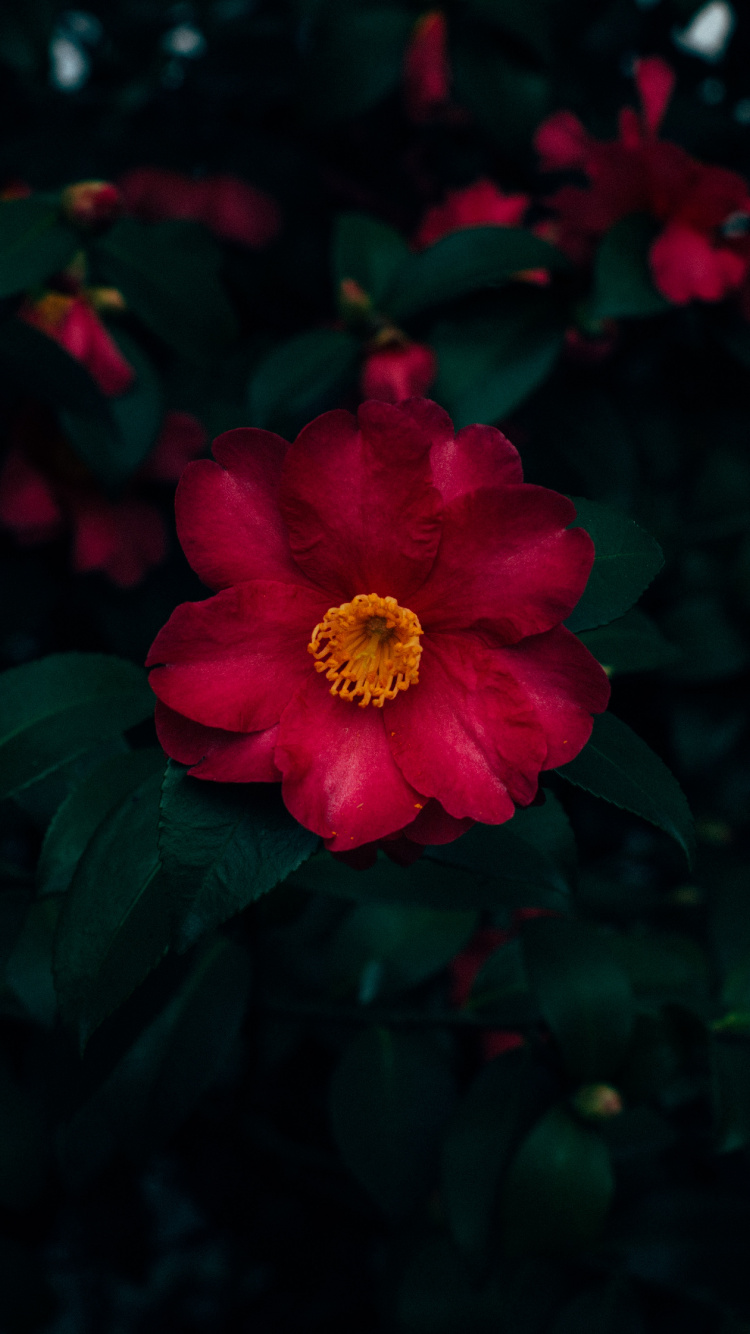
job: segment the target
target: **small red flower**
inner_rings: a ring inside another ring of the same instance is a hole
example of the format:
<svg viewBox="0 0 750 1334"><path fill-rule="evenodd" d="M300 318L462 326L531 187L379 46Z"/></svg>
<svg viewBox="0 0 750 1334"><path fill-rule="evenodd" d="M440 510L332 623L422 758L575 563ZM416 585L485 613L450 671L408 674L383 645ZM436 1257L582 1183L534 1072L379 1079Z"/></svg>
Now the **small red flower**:
<svg viewBox="0 0 750 1334"><path fill-rule="evenodd" d="M443 203L430 208L425 215L415 236L414 243L418 248L423 248L454 232L480 226L517 227L521 225L530 202L530 196L523 194L505 194L489 178L481 178L469 186L447 192Z"/></svg>
<svg viewBox="0 0 750 1334"><path fill-rule="evenodd" d="M21 319L55 340L72 356L83 364L106 396L116 396L128 391L135 379L135 372L125 358L84 294L70 295L60 292L49 292L38 300L26 300L19 313Z"/></svg>
<svg viewBox="0 0 750 1334"><path fill-rule="evenodd" d="M447 42L447 19L441 10L431 10L422 15L414 25L404 56L404 90L407 113L412 121L419 123L426 122L447 103L450 94L451 74Z"/></svg>
<svg viewBox="0 0 750 1334"><path fill-rule="evenodd" d="M746 215L750 209L747 185L741 176L726 169L701 163L677 145L656 137L674 85L673 71L658 57L636 61L635 77L641 103L640 116L631 107L621 110L618 141L604 142L593 139L570 111L557 112L540 125L534 140L544 169L578 168L589 177L590 188L564 186L548 202L556 214L556 241L576 263L589 260L594 242L623 217L638 212L651 215L662 227L650 250L651 271L656 288L671 302L682 305L694 298L716 302L741 285L750 268L750 254L745 240L735 240L723 230L738 214Z"/></svg>
<svg viewBox="0 0 750 1334"><path fill-rule="evenodd" d="M437 358L430 346L404 341L374 349L367 355L363 365L361 377L361 389L364 398L396 403L412 398L424 396L435 380L437 373Z"/></svg>
<svg viewBox="0 0 750 1334"><path fill-rule="evenodd" d="M163 561L167 549L166 530L159 508L138 494L137 486L117 500L108 498L90 472L73 453L51 415L33 406L23 411L14 425L11 446L0 469L0 526L13 533L19 543L28 547L49 541L69 528L73 536L72 568L77 572L102 571L119 587L133 587L150 569ZM140 475L176 481L185 462L200 453L207 437L200 423L186 413L168 413L152 455Z"/></svg>
<svg viewBox="0 0 750 1334"><path fill-rule="evenodd" d="M123 205L120 191L114 184L103 181L85 181L68 186L63 191L61 197L61 205L64 215L77 226L84 228L93 228L113 223L121 214Z"/></svg>
<svg viewBox="0 0 750 1334"><path fill-rule="evenodd" d="M201 223L218 237L254 248L261 248L270 242L280 230L281 217L278 205L268 194L231 175L224 175L195 179L180 172L152 167L132 169L119 181L126 211L144 221L185 220Z"/></svg>
<svg viewBox="0 0 750 1334"><path fill-rule="evenodd" d="M499 824L536 796L540 770L574 759L591 734L592 714L606 708L610 685L598 663L562 623L582 594L593 561L593 544L583 529L568 527L576 515L572 503L553 491L523 483L519 454L496 428L475 425L455 434L445 411L425 399L402 404L364 403L356 420L345 411L328 412L306 427L291 446L271 432L242 428L218 437L212 460L189 464L178 488L176 504L179 538L196 573L217 592L207 600L178 607L148 653L160 740L166 751L199 777L221 781L281 781L284 801L294 816L335 851L349 850L404 829L419 842L450 841L473 820Z"/></svg>

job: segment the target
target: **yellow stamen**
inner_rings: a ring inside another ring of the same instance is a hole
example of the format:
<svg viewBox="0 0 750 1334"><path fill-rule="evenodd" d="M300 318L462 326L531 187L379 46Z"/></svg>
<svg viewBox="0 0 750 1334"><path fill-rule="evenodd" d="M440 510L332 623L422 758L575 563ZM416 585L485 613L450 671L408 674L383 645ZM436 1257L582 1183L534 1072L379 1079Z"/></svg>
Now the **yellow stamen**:
<svg viewBox="0 0 750 1334"><path fill-rule="evenodd" d="M417 616L408 609L400 607L395 598L360 594L350 602L331 609L313 631L308 651L315 659L315 670L323 673L332 684L330 694L365 707L370 703L381 709L387 699L395 699L398 693L418 683L418 670L422 649L418 639L423 633Z"/></svg>

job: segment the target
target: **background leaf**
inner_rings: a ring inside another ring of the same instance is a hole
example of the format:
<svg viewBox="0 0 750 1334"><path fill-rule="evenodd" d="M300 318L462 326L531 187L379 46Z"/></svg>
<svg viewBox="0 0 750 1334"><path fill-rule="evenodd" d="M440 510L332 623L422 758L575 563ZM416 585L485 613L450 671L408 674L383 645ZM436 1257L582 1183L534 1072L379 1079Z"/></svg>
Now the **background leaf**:
<svg viewBox="0 0 750 1334"><path fill-rule="evenodd" d="M0 760L2 767L0 795L8 795L43 777L100 742L121 733L152 714L153 699L143 670L118 658L95 654L56 654L9 670L0 677Z"/></svg>
<svg viewBox="0 0 750 1334"><path fill-rule="evenodd" d="M398 1216L410 1212L424 1196L436 1174L439 1136L452 1106L453 1084L447 1054L432 1037L368 1027L347 1046L331 1084L331 1116L336 1143L348 1168L387 1214Z"/></svg>
<svg viewBox="0 0 750 1334"><path fill-rule="evenodd" d="M54 978L63 1019L76 1028L82 1048L95 1028L121 1004L159 961L168 947L169 929L158 853L157 836L161 773L151 774L114 809L98 828L80 859L59 921L54 950Z"/></svg>
<svg viewBox="0 0 750 1334"><path fill-rule="evenodd" d="M78 239L74 231L61 220L58 202L40 196L0 201L0 298L38 286L65 267L72 260L78 245Z"/></svg>
<svg viewBox="0 0 750 1334"><path fill-rule="evenodd" d="M576 759L557 770L561 777L599 797L636 814L662 829L678 842L691 862L694 853L695 839L692 816L686 799L677 781L663 762L627 725L610 713L595 718L591 739Z"/></svg>
<svg viewBox="0 0 750 1334"><path fill-rule="evenodd" d="M657 229L649 217L637 213L619 220L608 232L598 246L594 266L594 289L591 301L591 314L594 318L645 317L661 314L670 309L670 304L654 287L647 254Z"/></svg>
<svg viewBox="0 0 750 1334"><path fill-rule="evenodd" d="M250 380L248 395L250 418L253 425L263 427L275 424L296 423L288 434L295 434L302 420L330 405L330 399L354 371L358 363L360 352L359 341L344 330L318 329L298 336L280 344L257 365Z"/></svg>
<svg viewBox="0 0 750 1334"><path fill-rule="evenodd" d="M662 568L663 556L658 543L632 520L618 511L581 498L573 498L577 513L574 526L583 527L593 539L595 550L595 561L584 593L566 622L567 627L576 633L605 624L622 616L642 594Z"/></svg>
<svg viewBox="0 0 750 1334"><path fill-rule="evenodd" d="M347 213L337 217L333 241L333 273L336 293L345 279L353 279L363 288L377 308L387 291L397 282L398 273L411 258L411 253L401 234L384 223L365 214Z"/></svg>
<svg viewBox="0 0 750 1334"><path fill-rule="evenodd" d="M169 760L164 779L160 813L159 846L163 870L163 884L178 948L185 949L203 933L246 907L294 871L318 846L318 837L298 824L285 808L275 786L255 784L210 784L188 777L186 769Z"/></svg>

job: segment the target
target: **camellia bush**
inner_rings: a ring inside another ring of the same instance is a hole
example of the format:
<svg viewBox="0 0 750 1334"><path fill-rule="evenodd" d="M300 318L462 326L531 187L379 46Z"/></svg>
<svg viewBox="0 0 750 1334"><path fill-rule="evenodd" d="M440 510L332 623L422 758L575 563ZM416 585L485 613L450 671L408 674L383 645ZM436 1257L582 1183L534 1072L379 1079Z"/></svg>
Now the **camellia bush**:
<svg viewBox="0 0 750 1334"><path fill-rule="evenodd" d="M150 1334L162 1330L326 1334L742 1334L750 1329L750 703L750 27L746 12L721 0L450 0L431 10L409 0L231 0L175 5L114 0L83 11L27 0L0 13L5 116L0 158L0 1323L1 1334Z"/></svg>

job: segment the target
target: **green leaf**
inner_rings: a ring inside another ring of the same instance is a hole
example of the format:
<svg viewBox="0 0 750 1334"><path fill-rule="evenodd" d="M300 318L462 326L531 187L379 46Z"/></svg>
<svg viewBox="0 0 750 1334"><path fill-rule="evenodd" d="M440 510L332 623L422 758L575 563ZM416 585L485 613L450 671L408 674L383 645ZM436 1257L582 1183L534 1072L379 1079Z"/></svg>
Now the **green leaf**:
<svg viewBox="0 0 750 1334"><path fill-rule="evenodd" d="M327 960L330 974L337 989L355 990L361 1003L417 985L446 966L465 945L475 929L478 917L475 911L456 912L374 903L354 907L330 941Z"/></svg>
<svg viewBox="0 0 750 1334"><path fill-rule="evenodd" d="M52 973L52 957L53 941L63 900L57 896L38 899L31 904L26 920L12 950L5 972L5 981L12 994L18 999L27 1015L43 1028L52 1029L57 1015L57 1000Z"/></svg>
<svg viewBox="0 0 750 1334"><path fill-rule="evenodd" d="M651 618L637 608L633 608L623 617L605 626L582 632L579 638L602 665L609 675L622 675L627 673L656 670L672 664L681 657L679 649L665 638Z"/></svg>
<svg viewBox="0 0 750 1334"><path fill-rule="evenodd" d="M538 1022L540 1016L538 1007L529 987L529 980L520 940L515 938L497 947L483 963L473 983L467 1008L497 1020L499 1027L513 1029L517 1025L525 1025Z"/></svg>
<svg viewBox="0 0 750 1334"><path fill-rule="evenodd" d="M501 307L495 315L442 321L432 331L430 342L437 356L439 369L435 395L448 410L458 428L476 422L493 423L508 415L550 374L563 345L563 330L548 297L532 290L520 291L512 290L503 295Z"/></svg>
<svg viewBox="0 0 750 1334"><path fill-rule="evenodd" d="M206 931L242 910L296 870L318 845L318 837L302 827L287 811L275 786L259 784L215 784L187 777L187 770L170 760L164 777L159 835L164 887L177 947L184 950Z"/></svg>
<svg viewBox="0 0 750 1334"><path fill-rule="evenodd" d="M634 1016L632 991L627 974L605 934L590 924L563 919L537 918L524 923L522 930L523 949L531 987L542 1015L558 1042L570 1076L581 1082L604 1082L615 1075L624 1058L631 1035Z"/></svg>
<svg viewBox="0 0 750 1334"><path fill-rule="evenodd" d="M560 776L591 793L654 824L677 841L692 865L695 842L693 819L687 802L678 782L664 763L627 725L609 712L595 718L591 739L575 759L557 770Z"/></svg>
<svg viewBox="0 0 750 1334"><path fill-rule="evenodd" d="M589 314L595 319L627 317L646 317L663 313L670 309L670 304L654 287L650 271L648 253L656 232L653 220L645 215L635 214L622 219L608 232L599 245L594 264L594 287Z"/></svg>
<svg viewBox="0 0 750 1334"><path fill-rule="evenodd" d="M551 245L521 228L487 226L466 229L444 237L410 260L400 272L390 292L386 292L383 299L384 308L397 319L408 318L425 309L476 291L502 286L520 271L531 269L561 270L569 267L566 258Z"/></svg>
<svg viewBox="0 0 750 1334"><path fill-rule="evenodd" d="M430 1238L409 1263L400 1289L398 1307L398 1330L406 1334L546 1334L550 1320L561 1299L562 1279L557 1267L530 1259L496 1257L486 1282L479 1282L464 1258L446 1235L438 1233Z"/></svg>
<svg viewBox="0 0 750 1334"><path fill-rule="evenodd" d="M123 218L92 248L106 279L121 290L128 306L151 330L187 359L202 364L216 361L236 336L235 318L219 276L221 250L212 238L197 225L181 222L143 223Z"/></svg>
<svg viewBox="0 0 750 1334"><path fill-rule="evenodd" d="M532 63L511 58L508 53L508 42L477 24L473 31L467 30L461 34L452 52L456 92L459 101L473 112L481 126L491 134L503 153L518 160L525 160L529 158L534 133L550 107L550 85L548 77ZM527 4L522 7L514 5L516 16L531 7Z"/></svg>
<svg viewBox="0 0 750 1334"><path fill-rule="evenodd" d="M79 456L107 486L116 486L130 477L143 462L154 445L162 419L163 397L160 382L152 364L137 342L122 330L108 330L136 373L136 381L126 393L106 400L106 418L100 414L85 414L69 410L61 412L61 420L67 436Z"/></svg>
<svg viewBox="0 0 750 1334"><path fill-rule="evenodd" d="M250 419L253 425L262 427L306 417L311 413L329 406L348 378L352 376L359 361L360 347L358 340L344 330L318 329L297 336L279 345L257 365L249 383L248 400Z"/></svg>
<svg viewBox="0 0 750 1334"><path fill-rule="evenodd" d="M595 560L585 591L565 624L574 632L592 629L621 617L638 599L662 568L663 556L658 543L634 521L620 512L595 502L573 497L577 513L574 527L583 527L592 538L595 548Z"/></svg>
<svg viewBox="0 0 750 1334"><path fill-rule="evenodd" d="M503 1208L506 1248L513 1253L571 1254L593 1243L598 1237L609 1207L614 1187L613 1173L608 1151L597 1131L580 1124L562 1107L554 1107L538 1122L522 1144L511 1165L504 1193Z"/></svg>
<svg viewBox="0 0 750 1334"><path fill-rule="evenodd" d="M158 748L148 748L115 756L96 766L70 794L58 809L47 830L37 868L37 883L41 894L59 893L68 889L79 861L93 835L104 819L152 774L163 773L164 755Z"/></svg>
<svg viewBox="0 0 750 1334"><path fill-rule="evenodd" d="M151 1021L95 1094L80 1107L60 1137L63 1174L72 1185L85 1184L118 1149L138 1158L162 1145L190 1113L204 1092L211 1086L237 1038L248 998L251 974L247 952L219 936L203 948L186 979L157 1016Z"/></svg>
<svg viewBox="0 0 750 1334"><path fill-rule="evenodd" d="M9 319L0 324L0 374L13 393L21 389L55 408L98 418L105 428L109 422L109 404L88 371L73 357L50 337L19 319Z"/></svg>
<svg viewBox="0 0 750 1334"><path fill-rule="evenodd" d="M333 241L333 273L336 293L339 292L341 282L352 278L363 288L377 308L386 292L394 285L398 273L411 258L411 252L403 237L390 226L364 214L346 213L337 217Z"/></svg>
<svg viewBox="0 0 750 1334"><path fill-rule="evenodd" d="M441 1196L453 1237L460 1250L479 1268L487 1261L500 1181L516 1146L528 1109L530 1090L528 1082L528 1053L516 1051L498 1057L483 1069L457 1107L446 1134L443 1146Z"/></svg>
<svg viewBox="0 0 750 1334"><path fill-rule="evenodd" d="M45 776L98 743L116 736L152 714L153 700L144 670L120 659L99 654L60 653L5 671L0 680L0 797L8 795Z"/></svg>
<svg viewBox="0 0 750 1334"><path fill-rule="evenodd" d="M530 906L565 908L569 894L569 873L558 851L552 853L542 842L535 843L533 831L538 830L541 839L551 817L535 819L536 809L528 820L515 818L502 826L476 825L454 843L428 849L428 857L439 864L473 870L495 886L497 902L517 907Z"/></svg>
<svg viewBox="0 0 750 1334"><path fill-rule="evenodd" d="M424 1197L436 1175L440 1135L452 1106L453 1085L448 1054L432 1037L368 1027L351 1042L333 1076L331 1088L331 1114L335 1138L345 1164L386 1213L399 1217L414 1209Z"/></svg>
<svg viewBox="0 0 750 1334"><path fill-rule="evenodd" d="M303 94L305 115L320 122L358 115L382 99L398 85L401 79L404 49L416 16L395 5L355 5L349 0L328 4L319 23L308 59Z"/></svg>
<svg viewBox="0 0 750 1334"><path fill-rule="evenodd" d="M168 944L168 919L159 861L157 837L161 775L155 773L143 781L101 824L89 842L77 868L60 919L54 949L54 977L63 1020L76 1027L82 1049L95 1028L126 999L164 955Z"/></svg>
<svg viewBox="0 0 750 1334"><path fill-rule="evenodd" d="M0 202L0 299L36 287L65 267L73 257L78 247L78 240L75 233L61 221L58 206L46 199L33 196L27 198Z"/></svg>

